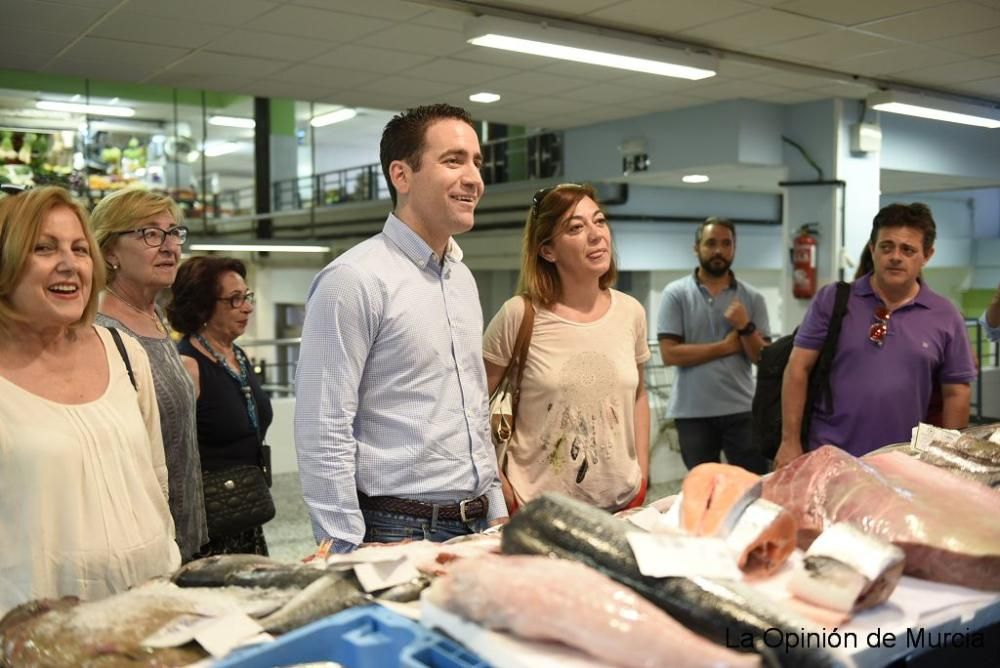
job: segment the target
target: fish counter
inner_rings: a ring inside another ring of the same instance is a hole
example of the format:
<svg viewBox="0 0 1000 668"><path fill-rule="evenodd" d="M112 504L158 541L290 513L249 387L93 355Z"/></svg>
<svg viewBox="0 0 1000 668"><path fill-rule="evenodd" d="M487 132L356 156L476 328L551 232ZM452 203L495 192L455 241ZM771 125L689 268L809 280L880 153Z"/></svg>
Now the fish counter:
<svg viewBox="0 0 1000 668"><path fill-rule="evenodd" d="M188 563L171 576L100 601L36 600L13 609L0 622L0 666L284 666L312 662L348 666L570 666L884 666L923 657L927 665L996 666L1000 650L1000 450L996 425L959 434L919 425L912 441L857 459L837 448L819 448L764 479L732 466L705 464L688 473L680 494L617 517L560 495L545 495L525 505L504 528L438 545L424 541L363 547L353 553L291 564L249 554L212 557Z"/></svg>

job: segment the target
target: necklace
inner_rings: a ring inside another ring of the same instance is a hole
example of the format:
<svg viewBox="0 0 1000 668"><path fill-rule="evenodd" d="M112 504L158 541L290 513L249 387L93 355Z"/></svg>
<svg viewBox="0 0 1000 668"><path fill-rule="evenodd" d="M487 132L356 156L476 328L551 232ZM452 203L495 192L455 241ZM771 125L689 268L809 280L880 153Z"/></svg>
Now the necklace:
<svg viewBox="0 0 1000 668"><path fill-rule="evenodd" d="M250 366L242 349L231 344L231 348L237 361L239 372L234 371L220 352L215 349L201 333L195 333L194 337L215 359L231 378L238 384L246 402L248 416L251 426L259 432L259 426L256 403L249 378Z"/></svg>
<svg viewBox="0 0 1000 668"><path fill-rule="evenodd" d="M166 335L166 330L159 315L154 304L154 316L136 306L122 296L109 286L105 286L107 291L132 310L152 320L159 332Z"/></svg>

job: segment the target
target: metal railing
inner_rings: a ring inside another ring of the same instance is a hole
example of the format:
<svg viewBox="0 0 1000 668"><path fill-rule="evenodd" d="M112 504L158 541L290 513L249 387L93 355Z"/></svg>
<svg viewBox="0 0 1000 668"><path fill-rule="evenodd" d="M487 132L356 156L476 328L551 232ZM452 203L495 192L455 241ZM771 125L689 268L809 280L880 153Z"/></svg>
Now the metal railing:
<svg viewBox="0 0 1000 668"><path fill-rule="evenodd" d="M305 176L279 180L272 183L272 213L334 206L340 203L388 199L390 195L379 162ZM487 141L482 144L483 160L481 172L486 185L521 181L554 178L563 174L563 133L547 131ZM253 186L226 190L212 196L211 218L221 218L255 214L255 191Z"/></svg>

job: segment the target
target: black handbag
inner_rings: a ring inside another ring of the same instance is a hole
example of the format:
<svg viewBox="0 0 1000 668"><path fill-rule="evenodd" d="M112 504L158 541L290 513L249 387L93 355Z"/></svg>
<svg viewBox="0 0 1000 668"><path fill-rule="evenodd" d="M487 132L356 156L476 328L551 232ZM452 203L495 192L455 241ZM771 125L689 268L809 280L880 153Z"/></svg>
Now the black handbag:
<svg viewBox="0 0 1000 668"><path fill-rule="evenodd" d="M203 472L203 484L205 508L209 535L211 539L238 534L253 527L260 526L274 518L276 510L263 470L257 465L241 465L221 470Z"/></svg>

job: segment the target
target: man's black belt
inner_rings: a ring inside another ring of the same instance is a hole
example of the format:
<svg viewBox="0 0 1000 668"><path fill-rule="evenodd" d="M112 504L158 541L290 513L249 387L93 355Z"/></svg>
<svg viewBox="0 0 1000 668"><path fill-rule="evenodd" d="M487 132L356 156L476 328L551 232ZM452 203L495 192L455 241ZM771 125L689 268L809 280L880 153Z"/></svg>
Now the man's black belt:
<svg viewBox="0 0 1000 668"><path fill-rule="evenodd" d="M358 492L359 505L362 509L383 511L421 518L433 519L436 511L437 519L446 520L468 521L481 519L486 517L488 508L488 500L485 495L451 504L435 504L388 496L370 497Z"/></svg>

